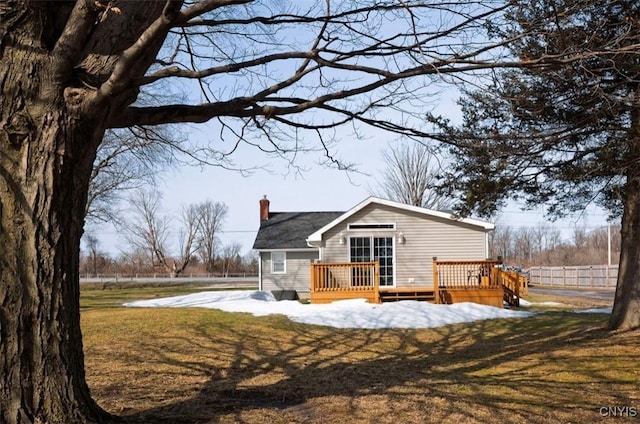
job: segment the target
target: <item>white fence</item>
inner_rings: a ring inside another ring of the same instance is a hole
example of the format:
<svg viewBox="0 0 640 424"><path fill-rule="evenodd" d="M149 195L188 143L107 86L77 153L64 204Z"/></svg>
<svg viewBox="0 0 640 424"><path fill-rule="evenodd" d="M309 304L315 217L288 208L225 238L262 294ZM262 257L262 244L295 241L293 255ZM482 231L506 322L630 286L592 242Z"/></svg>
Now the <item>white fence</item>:
<svg viewBox="0 0 640 424"><path fill-rule="evenodd" d="M101 280L106 279L112 280L119 279L155 279L178 278L188 278L201 279L218 278L222 279L227 278L242 278L257 279L259 275L248 273L203 273L183 272L177 277L170 277L168 272L150 273L120 273L102 274L80 273L80 279L97 279Z"/></svg>
<svg viewBox="0 0 640 424"><path fill-rule="evenodd" d="M195 283L211 285L218 287L249 288L258 288L258 276L249 276L243 277L239 276L233 277L202 277L194 275L181 276L172 278L158 275L149 277L137 275L100 275L96 277L80 277L80 283L100 283L104 284L119 283L156 284L191 284Z"/></svg>
<svg viewBox="0 0 640 424"><path fill-rule="evenodd" d="M543 267L531 267L529 270L529 277L530 285L552 287L575 288L615 288L618 274L618 265L594 265L592 266Z"/></svg>

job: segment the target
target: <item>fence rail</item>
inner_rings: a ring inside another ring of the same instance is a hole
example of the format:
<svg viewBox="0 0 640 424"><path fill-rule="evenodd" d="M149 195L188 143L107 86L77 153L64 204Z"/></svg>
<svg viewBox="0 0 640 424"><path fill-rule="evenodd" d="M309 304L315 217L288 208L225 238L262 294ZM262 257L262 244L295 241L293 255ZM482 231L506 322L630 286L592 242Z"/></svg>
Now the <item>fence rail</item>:
<svg viewBox="0 0 640 424"><path fill-rule="evenodd" d="M88 273L80 273L80 279L88 280L93 279L108 279L112 280L119 279L165 279L170 278L174 279L187 278L257 278L258 274L246 273L223 273L185 272L182 273L176 277L170 277L167 272L147 273L122 273L100 273L96 274Z"/></svg>
<svg viewBox="0 0 640 424"><path fill-rule="evenodd" d="M96 283L109 285L112 284L169 284L173 285L178 284L189 284L196 283L220 286L258 288L258 277L249 275L245 276L229 277L198 276L194 274L190 276L169 277L157 275L156 276L126 275L119 275L107 275L96 277L90 277L80 276L80 283Z"/></svg>
<svg viewBox="0 0 640 424"><path fill-rule="evenodd" d="M618 274L618 265L593 265L591 266L542 267L531 267L529 270L529 280L531 285L550 287L577 288L615 288Z"/></svg>

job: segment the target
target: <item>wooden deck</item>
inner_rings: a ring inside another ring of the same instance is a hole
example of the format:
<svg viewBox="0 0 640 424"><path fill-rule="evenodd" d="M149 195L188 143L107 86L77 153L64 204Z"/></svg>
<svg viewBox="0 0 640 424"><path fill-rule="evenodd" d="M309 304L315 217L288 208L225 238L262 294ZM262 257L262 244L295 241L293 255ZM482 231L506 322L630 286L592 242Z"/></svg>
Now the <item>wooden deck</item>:
<svg viewBox="0 0 640 424"><path fill-rule="evenodd" d="M500 266L501 262L497 260L471 261L444 261L433 259L433 280L437 290L436 303L447 304L466 302L471 302L498 307L503 307L504 292L500 276L501 272Z"/></svg>
<svg viewBox="0 0 640 424"><path fill-rule="evenodd" d="M441 261L433 259L434 285L430 287L379 287L379 266L377 262L348 263L315 263L311 265L311 284L310 299L312 303L328 303L339 300L363 298L372 303L377 303L404 300L417 300L445 304L472 302L499 307L503 307L504 300L511 306L519 306L519 297L525 295L528 283L527 279L514 271L506 271L501 268L501 262L496 260L474 261Z"/></svg>
<svg viewBox="0 0 640 424"><path fill-rule="evenodd" d="M359 298L363 298L372 303L380 303L379 284L379 266L378 262L362 262L358 263L317 263L311 264L311 282L310 299L311 303L330 303L334 301L341 300Z"/></svg>

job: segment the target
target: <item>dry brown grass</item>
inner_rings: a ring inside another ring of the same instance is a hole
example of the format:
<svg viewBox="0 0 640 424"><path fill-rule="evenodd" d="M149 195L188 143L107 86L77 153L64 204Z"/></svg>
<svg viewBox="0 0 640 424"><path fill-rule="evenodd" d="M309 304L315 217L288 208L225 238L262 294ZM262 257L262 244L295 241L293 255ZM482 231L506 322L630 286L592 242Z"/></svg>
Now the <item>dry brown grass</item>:
<svg viewBox="0 0 640 424"><path fill-rule="evenodd" d="M640 410L640 332L610 333L603 329L606 316L553 311L522 320L494 320L422 330L344 330L296 324L281 316L259 317L201 309L127 309L113 306L118 300L136 297L136 291L113 291L103 294L84 290L82 319L86 356L87 377L94 396L105 409L131 422L168 423L419 423L423 422L484 423L586 423L603 421L599 407L628 406ZM637 418L619 417L614 422L637 422ZM154 296L153 290L138 293L140 298Z"/></svg>

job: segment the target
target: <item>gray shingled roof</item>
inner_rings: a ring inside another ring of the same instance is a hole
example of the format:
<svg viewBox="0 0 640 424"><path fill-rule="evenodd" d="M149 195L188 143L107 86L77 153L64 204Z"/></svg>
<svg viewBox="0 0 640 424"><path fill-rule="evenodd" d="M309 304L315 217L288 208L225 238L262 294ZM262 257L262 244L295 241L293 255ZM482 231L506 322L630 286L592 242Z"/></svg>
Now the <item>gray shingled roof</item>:
<svg viewBox="0 0 640 424"><path fill-rule="evenodd" d="M253 247L253 249L290 249L309 248L306 242L308 236L337 218L345 212L271 212L268 220L261 222Z"/></svg>

